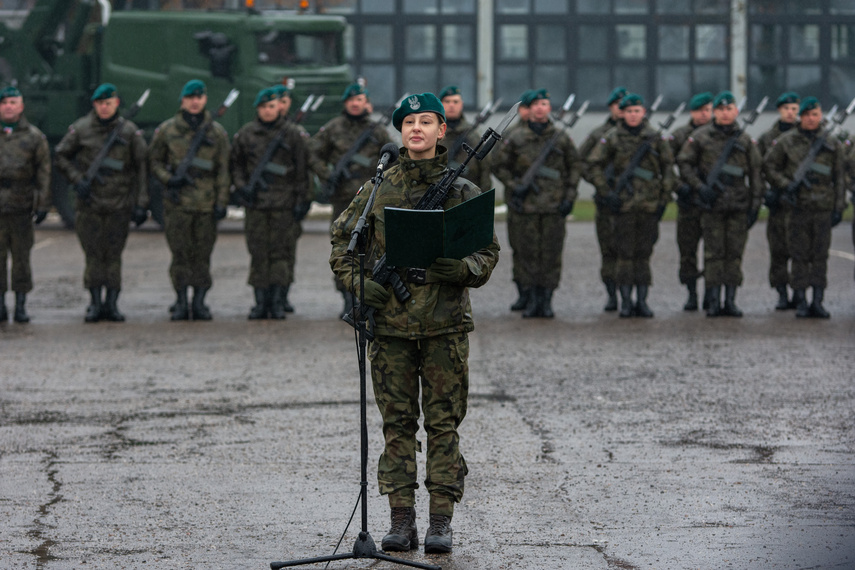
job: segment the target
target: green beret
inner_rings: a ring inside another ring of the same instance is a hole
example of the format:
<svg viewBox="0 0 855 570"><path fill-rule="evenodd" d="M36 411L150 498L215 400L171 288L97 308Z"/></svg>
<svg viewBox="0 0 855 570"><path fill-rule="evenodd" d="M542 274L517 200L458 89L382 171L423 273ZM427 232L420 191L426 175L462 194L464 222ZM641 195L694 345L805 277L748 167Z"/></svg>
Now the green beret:
<svg viewBox="0 0 855 570"><path fill-rule="evenodd" d="M257 107L262 104L272 101L278 100L279 96L274 88L266 88L259 91L256 97L253 106Z"/></svg>
<svg viewBox="0 0 855 570"><path fill-rule="evenodd" d="M619 101L629 92L625 87L615 87L610 94L607 100L607 106Z"/></svg>
<svg viewBox="0 0 855 570"><path fill-rule="evenodd" d="M442 122L445 122L444 108L440 100L432 93L428 92L411 96L403 100L400 105L394 112L392 116L393 126L400 132L404 118L408 115L416 113L432 112L438 114L441 118Z"/></svg>
<svg viewBox="0 0 855 570"><path fill-rule="evenodd" d="M523 102L526 106L530 106L537 100L550 98L548 91L545 89L539 89L537 90L529 90L526 94L526 98Z"/></svg>
<svg viewBox="0 0 855 570"><path fill-rule="evenodd" d="M454 85L451 85L444 88L439 94L439 99L441 100L448 96L458 95L462 95L461 91L459 87Z"/></svg>
<svg viewBox="0 0 855 570"><path fill-rule="evenodd" d="M0 101L6 98L11 97L22 97L22 93L16 87L12 86L8 86L0 90Z"/></svg>
<svg viewBox="0 0 855 570"><path fill-rule="evenodd" d="M181 94L181 98L193 96L198 96L205 95L207 91L205 83L198 79L194 79L187 82L182 89Z"/></svg>
<svg viewBox="0 0 855 570"><path fill-rule="evenodd" d="M809 111L816 108L820 108L821 104L817 98L812 96L808 96L802 100L799 109L799 114L800 116Z"/></svg>
<svg viewBox="0 0 855 570"><path fill-rule="evenodd" d="M796 104L800 103L800 97L798 93L790 91L781 94L778 98L776 102L776 108L786 104Z"/></svg>
<svg viewBox="0 0 855 570"><path fill-rule="evenodd" d="M358 83L354 83L346 87L341 97L341 101L344 102L348 99L355 96L360 95L368 95L368 91L363 86Z"/></svg>
<svg viewBox="0 0 855 570"><path fill-rule="evenodd" d="M285 96L291 96L290 90L284 85L280 83L274 85L269 88L276 96L276 98L281 98Z"/></svg>
<svg viewBox="0 0 855 570"><path fill-rule="evenodd" d="M521 108L522 107L528 107L530 106L529 97L532 91L533 90L525 90L521 95L519 99Z"/></svg>
<svg viewBox="0 0 855 570"><path fill-rule="evenodd" d="M624 109L630 106L644 106L644 101L641 95L633 93L626 93L620 101L619 108Z"/></svg>
<svg viewBox="0 0 855 570"><path fill-rule="evenodd" d="M731 91L721 91L715 98L713 104L716 108L723 105L736 104L736 99Z"/></svg>
<svg viewBox="0 0 855 570"><path fill-rule="evenodd" d="M90 99L91 102L110 98L118 96L118 92L116 86L110 83L105 83L97 87L93 93Z"/></svg>
<svg viewBox="0 0 855 570"><path fill-rule="evenodd" d="M708 104L712 103L714 96L711 92L703 92L695 95L690 99L689 106L690 110L697 110L703 107Z"/></svg>

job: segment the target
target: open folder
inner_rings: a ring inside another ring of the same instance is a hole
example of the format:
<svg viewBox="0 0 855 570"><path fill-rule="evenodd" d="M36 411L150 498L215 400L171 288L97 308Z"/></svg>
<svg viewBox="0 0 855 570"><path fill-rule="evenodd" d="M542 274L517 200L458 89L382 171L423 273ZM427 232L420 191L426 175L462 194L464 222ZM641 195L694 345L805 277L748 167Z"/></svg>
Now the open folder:
<svg viewBox="0 0 855 570"><path fill-rule="evenodd" d="M404 267L427 268L439 257L461 259L491 244L494 233L494 219L495 191L492 189L447 210L417 210L385 207L385 218L386 260L391 266Z"/></svg>

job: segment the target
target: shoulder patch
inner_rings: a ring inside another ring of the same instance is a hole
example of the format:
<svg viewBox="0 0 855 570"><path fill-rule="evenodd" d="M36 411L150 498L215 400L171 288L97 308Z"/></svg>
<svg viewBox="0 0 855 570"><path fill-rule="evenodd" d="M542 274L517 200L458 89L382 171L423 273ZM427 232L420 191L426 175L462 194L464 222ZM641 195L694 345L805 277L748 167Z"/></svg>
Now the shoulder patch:
<svg viewBox="0 0 855 570"><path fill-rule="evenodd" d="M777 145L778 139L773 139L771 143L772 147L773 146Z"/></svg>
<svg viewBox="0 0 855 570"><path fill-rule="evenodd" d="M322 125L322 128L321 126L318 132L324 132L326 130L324 125L323 127Z"/></svg>
<svg viewBox="0 0 855 570"><path fill-rule="evenodd" d="M687 139L687 142L695 142L695 139L691 136L690 135Z"/></svg>
<svg viewBox="0 0 855 570"><path fill-rule="evenodd" d="M306 138L310 138L310 136L308 132L303 130L300 130L299 133L301 137Z"/></svg>
<svg viewBox="0 0 855 570"><path fill-rule="evenodd" d="M600 138L599 142L601 143L599 144L606 144L606 138Z"/></svg>
<svg viewBox="0 0 855 570"><path fill-rule="evenodd" d="M68 129L68 132L71 133L75 133L76 131L76 130L73 125L70 125Z"/></svg>
<svg viewBox="0 0 855 570"><path fill-rule="evenodd" d="M758 140L755 138L751 138L752 143L755 145L759 144L758 143Z"/></svg>

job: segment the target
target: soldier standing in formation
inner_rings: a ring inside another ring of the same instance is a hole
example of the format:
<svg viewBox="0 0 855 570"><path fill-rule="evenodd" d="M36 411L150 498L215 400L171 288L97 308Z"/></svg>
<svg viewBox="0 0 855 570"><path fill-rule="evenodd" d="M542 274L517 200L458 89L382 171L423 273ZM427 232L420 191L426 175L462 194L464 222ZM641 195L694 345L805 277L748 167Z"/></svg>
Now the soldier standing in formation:
<svg viewBox="0 0 855 570"><path fill-rule="evenodd" d="M792 262L791 282L796 306L796 317L830 318L822 303L827 284L827 263L831 241L831 229L841 221L845 203L845 172L843 143L822 128L823 116L821 107L816 97L806 97L799 106L800 123L798 127L787 132L774 141L764 160L764 172L773 189L780 194L779 199L792 202L787 221L787 241ZM804 161L809 161L804 180L795 180L796 172ZM812 303L807 305L806 290L810 286L813 290Z"/></svg>
<svg viewBox="0 0 855 570"><path fill-rule="evenodd" d="M374 395L383 419L385 448L378 465L380 493L388 495L391 509L391 529L381 542L385 551L408 551L418 547L415 510L416 462L420 381L425 428L428 435L425 484L430 494L430 525L425 538L425 552L451 552L452 544L451 520L455 503L461 501L467 468L459 449L458 427L466 413L468 396L468 333L474 329L468 288L484 286L498 260L499 245L494 234L492 245L460 260L440 258L425 270L401 270L412 299L402 304L390 291L366 276L364 290L365 304L377 309L374 339L369 347ZM393 115L393 125L401 132L403 148L398 164L388 169L368 217L371 243L368 250L378 257L385 252L384 207L413 208L431 184L440 180L447 167L447 150L437 144L445 134L444 109L438 98L429 92L405 99ZM357 293L359 278L352 273L352 259L346 252L351 234L372 192L368 182L365 188L333 225L331 267L348 289ZM479 189L467 180L458 179L443 206L447 209L479 194Z"/></svg>
<svg viewBox="0 0 855 570"><path fill-rule="evenodd" d="M383 125L372 123L368 109L368 93L362 85L355 83L346 88L341 98L344 108L341 115L330 120L310 140L309 145L311 170L317 175L322 185L332 192L329 197L333 210L332 220L336 220L348 206L365 180L372 177L381 146L392 141ZM354 154L342 172L336 172L336 166L340 159L352 149L359 138L366 131L370 132L370 138ZM344 309L341 314L347 314L353 306L354 299L340 280L336 278L336 288L342 293L344 300Z"/></svg>
<svg viewBox="0 0 855 570"><path fill-rule="evenodd" d="M756 222L763 195L763 188L761 176L762 161L756 147L748 134L741 130L737 122L739 111L732 93L724 90L714 100L713 122L692 133L678 155L678 161L682 180L692 188L702 210L701 218L704 246L704 270L706 295L709 299L707 317L725 316L742 317L742 312L735 304L736 288L742 284L743 276L741 268L742 257L750 228ZM715 181L708 178L718 166L718 176ZM725 290L724 306L720 303L722 285Z"/></svg>
<svg viewBox="0 0 855 570"><path fill-rule="evenodd" d="M442 143L449 150L449 169L455 169L467 157L463 147L463 142L474 148L480 140L480 133L476 133L472 128L472 124L468 122L463 113L464 103L460 89L456 86L448 86L441 91L439 96L445 111L447 129ZM471 160L467 166L463 174L466 178L474 182L485 192L492 188L488 155L483 161Z"/></svg>
<svg viewBox="0 0 855 570"><path fill-rule="evenodd" d="M698 247L702 236L701 219L701 209L695 204L692 192L692 187L685 183L681 183L676 190L678 211L676 227L676 237L680 258L679 277L680 283L685 285L688 291L688 298L683 308L686 312L698 310L697 281L701 275L698 265ZM669 137L672 153L676 157L691 133L697 129L709 123L712 117L713 93L706 92L697 94L689 100L690 118L689 123L674 130ZM705 298L704 309L708 308Z"/></svg>
<svg viewBox="0 0 855 570"><path fill-rule="evenodd" d="M83 282L91 297L85 316L85 322L92 323L102 320L121 322L126 319L116 306L121 287L121 256L127 241L130 220L138 226L147 220L148 196L146 166L146 144L141 130L132 122L121 117L119 112L120 98L114 84L104 83L96 89L91 98L93 110L73 123L55 149L57 169L73 184L77 196L76 205L75 229L86 258ZM118 136L96 168L97 172L90 178L88 172L117 128ZM106 298L102 300L103 289L106 289Z"/></svg>
<svg viewBox="0 0 855 570"><path fill-rule="evenodd" d="M766 233L770 256L769 280L771 287L775 288L779 296L775 310L785 310L795 308L794 302L790 299L787 287L790 282L789 264L790 258L787 240L786 220L789 212L789 205L779 200L779 194L771 188L766 191L765 200L768 211ZM779 119L770 129L761 135L757 141L758 149L761 157L765 157L772 146L773 141L797 125L800 97L796 92L787 92L780 95L776 102Z"/></svg>
<svg viewBox="0 0 855 570"><path fill-rule="evenodd" d="M294 227L298 222L294 213L308 200L308 188L306 136L281 113L278 93L272 88L260 90L255 100L256 119L242 127L234 136L230 157L230 169L238 200L246 207L245 236L251 260L248 284L253 287L256 304L247 317L252 320L265 318L284 319L286 315L284 302L293 279ZM250 183L257 172L261 174L256 184Z"/></svg>
<svg viewBox="0 0 855 570"><path fill-rule="evenodd" d="M590 152L588 173L595 187L600 202L614 214L614 228L617 252L615 278L621 297L620 318L639 316L649 318L654 316L646 302L649 287L652 283L650 259L659 234L658 225L675 185L674 161L670 146L648 123L643 99L639 95L630 93L621 98L620 107L624 114L618 126L608 132ZM636 304L632 303L631 296L634 285L636 290ZM621 187L617 187L620 180L628 181ZM647 150L642 154L642 144Z"/></svg>
<svg viewBox="0 0 855 570"><path fill-rule="evenodd" d="M495 174L511 191L508 200L509 210L513 210L516 236L514 262L520 264L518 276L521 294L528 302L522 317L554 318L554 313L551 304L552 296L560 281L562 253L566 229L565 218L572 210L576 196L581 167L578 152L570 137L562 131L561 126L550 121L551 105L546 89L530 91L525 102L530 110L527 125L514 130L504 137L496 159ZM547 155L529 187L520 182L531 166L543 152Z"/></svg>
<svg viewBox="0 0 855 570"><path fill-rule="evenodd" d="M522 269L523 265L517 252L520 251L519 240L520 225L519 217L508 204L513 188L505 187L504 198L507 206L506 213L506 222L509 244L511 248L512 264L512 280L517 287L518 297L510 307L511 311L523 311L527 307L531 290L522 286L524 279ZM520 97L520 103L517 110L518 120L505 131L504 137L508 138L516 129L527 129L530 115L529 96L532 90L526 90Z"/></svg>
<svg viewBox="0 0 855 570"><path fill-rule="evenodd" d="M615 240L614 215L611 211L602 201L600 197L595 194L594 198L596 207L595 220L595 230L601 254L601 279L605 286L607 293L607 302L603 309L608 312L617 310L617 290L615 269L617 257L617 245ZM588 172L588 161L592 150L608 131L617 126L623 115L620 105L620 100L628 93L625 87L617 87L610 94L607 100L609 115L606 121L600 126L591 131L579 149L580 156L583 162L582 178L593 185L593 181Z"/></svg>
<svg viewBox="0 0 855 570"><path fill-rule="evenodd" d="M0 91L0 202L0 253L2 275L0 281L0 322L4 323L9 319L4 296L8 288L7 277L7 252L11 254L11 288L15 293L14 322L25 323L30 321L25 305L27 295L33 288L30 255L34 242L34 224L39 224L44 220L50 207L50 185L51 167L49 147L45 135L24 117L24 103L22 93L15 87L7 87Z"/></svg>
<svg viewBox="0 0 855 570"><path fill-rule="evenodd" d="M149 152L150 170L167 189L164 204L165 233L172 256L170 275L177 297L171 320L188 320L191 316L191 308L188 302L188 287L193 287L192 316L193 320L211 320L211 312L204 302L205 295L212 285L210 258L216 240L217 222L225 217L229 194L230 180L228 167L229 153L229 140L225 130L206 109L207 101L206 86L201 80L190 80L183 87L180 98L180 109L175 116L163 122L155 131ZM192 158L188 154L193 140L200 128L204 130L204 142ZM191 158L191 176L184 178L174 175L186 156Z"/></svg>

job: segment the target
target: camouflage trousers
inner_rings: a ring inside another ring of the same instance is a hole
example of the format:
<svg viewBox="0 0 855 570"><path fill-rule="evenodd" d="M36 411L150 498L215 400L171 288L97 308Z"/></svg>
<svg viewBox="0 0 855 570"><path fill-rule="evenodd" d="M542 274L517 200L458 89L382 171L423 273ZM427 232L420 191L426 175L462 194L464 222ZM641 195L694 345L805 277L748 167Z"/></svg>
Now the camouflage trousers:
<svg viewBox="0 0 855 570"><path fill-rule="evenodd" d="M790 258L787 242L787 230L786 226L787 212L780 206L775 213L769 213L766 229L766 234L770 255L770 261L769 278L770 286L774 288L780 286L789 284L790 279L788 266Z"/></svg>
<svg viewBox="0 0 855 570"><path fill-rule="evenodd" d="M333 208L332 221L333 222L346 210L352 200L352 197L346 200L342 200L334 199L330 202ZM343 282L338 279L339 278L334 277L335 286L338 291L343 293L348 291ZM330 232L332 232L332 223L330 227Z"/></svg>
<svg viewBox="0 0 855 570"><path fill-rule="evenodd" d="M104 287L112 289L121 289L121 257L129 235L130 212L122 211L106 212L95 212L88 208L82 207L77 210L75 218L75 230L85 255L85 264L83 283L85 288Z"/></svg>
<svg viewBox="0 0 855 570"><path fill-rule="evenodd" d="M703 212L701 220L703 230L704 252L704 278L706 287L727 286L741 286L743 279L741 265L748 234L747 225L747 211L742 210L727 212Z"/></svg>
<svg viewBox="0 0 855 570"><path fill-rule="evenodd" d="M615 215L605 207L597 205L596 209L595 220L596 234L601 254L601 278L604 283L617 281L616 280L617 246L615 236Z"/></svg>
<svg viewBox="0 0 855 570"><path fill-rule="evenodd" d="M787 225L788 247L792 258L791 285L793 289L805 289L809 287L827 288L827 266L831 241L831 211L806 211L793 209L788 215Z"/></svg>
<svg viewBox="0 0 855 570"><path fill-rule="evenodd" d="M7 271L7 255L11 253L11 290L21 293L29 293L33 287L30 259L30 253L34 243L34 228L31 213L10 213L8 214L0 214L0 256L2 275L0 279L0 293L4 293L8 290Z"/></svg>
<svg viewBox="0 0 855 570"><path fill-rule="evenodd" d="M523 282L522 275L522 263L518 252L519 248L521 228L521 215L509 207L507 210L506 222L509 242L512 254L512 281L519 284Z"/></svg>
<svg viewBox="0 0 855 570"><path fill-rule="evenodd" d="M209 288L213 285L210 270L210 259L217 236L217 226L212 212L203 212L189 211L167 205L164 214L164 228L167 241L172 257L169 272L174 289L183 289L187 287L202 288Z"/></svg>
<svg viewBox="0 0 855 570"><path fill-rule="evenodd" d="M652 285L652 276L650 266L650 258L659 235L658 218L655 214L646 212L629 212L618 214L614 216L617 258L615 273L615 280L617 285Z"/></svg>
<svg viewBox="0 0 855 570"><path fill-rule="evenodd" d="M375 400L382 416L385 447L378 464L379 493L388 495L391 507L412 507L415 503L415 491L418 487L416 453L421 451L421 443L416 440L419 415L419 392L421 387L421 408L424 413L424 426L427 436L426 475L424 483L430 494L430 513L452 516L455 502L461 501L464 490L464 479L468 471L459 447L458 428L467 411L469 380L468 360L469 352L468 334L463 332L416 340L378 335L370 345L369 354Z"/></svg>
<svg viewBox="0 0 855 570"><path fill-rule="evenodd" d="M266 289L272 285L288 286L293 282L293 260L295 235L293 226L297 225L291 210L259 210L247 208L245 220L245 238L251 258L248 284L254 288Z"/></svg>
<svg viewBox="0 0 855 570"><path fill-rule="evenodd" d="M695 206L683 207L678 205L678 211L676 229L676 237L680 257L679 278L681 284L692 284L702 275L698 268L698 247L702 236L701 219L701 210Z"/></svg>
<svg viewBox="0 0 855 570"><path fill-rule="evenodd" d="M517 281L521 287L526 288L537 286L553 290L559 286L562 264L562 254L566 232L565 218L559 214L541 214L515 213L514 217L519 226L513 255L514 265L514 275L518 274Z"/></svg>

